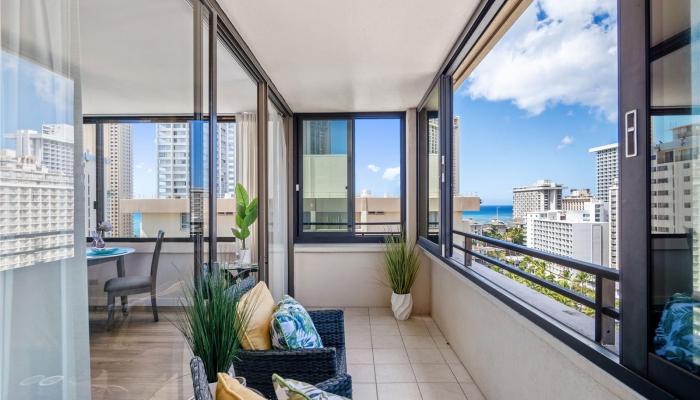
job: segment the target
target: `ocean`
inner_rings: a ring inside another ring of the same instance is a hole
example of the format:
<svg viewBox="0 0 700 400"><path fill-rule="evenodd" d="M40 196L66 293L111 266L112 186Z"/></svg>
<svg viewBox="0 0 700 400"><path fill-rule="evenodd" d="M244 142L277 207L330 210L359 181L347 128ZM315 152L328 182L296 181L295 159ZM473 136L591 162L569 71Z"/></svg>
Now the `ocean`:
<svg viewBox="0 0 700 400"><path fill-rule="evenodd" d="M464 220L471 218L477 222L483 223L487 223L496 218L500 219L501 221L508 222L512 221L513 215L513 205L484 205L482 204L479 211L464 211L462 218Z"/></svg>

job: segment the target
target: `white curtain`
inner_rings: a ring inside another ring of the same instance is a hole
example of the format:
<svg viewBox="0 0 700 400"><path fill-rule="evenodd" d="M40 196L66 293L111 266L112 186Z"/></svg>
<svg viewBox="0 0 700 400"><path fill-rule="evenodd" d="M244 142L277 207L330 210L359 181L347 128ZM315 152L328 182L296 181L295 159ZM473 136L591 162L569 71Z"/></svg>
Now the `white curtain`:
<svg viewBox="0 0 700 400"><path fill-rule="evenodd" d="M258 179L257 162L258 158L257 153L258 149L257 136L257 116L255 112L236 113L237 135L236 133L237 147L236 174L238 182L246 188L251 198L257 197L258 190L257 185ZM246 247L251 250L251 256L252 260L257 260L258 226L256 222L251 229L251 234L248 240L246 240Z"/></svg>
<svg viewBox="0 0 700 400"><path fill-rule="evenodd" d="M0 399L84 399L90 396L87 290L87 276L85 256L85 212L83 195L82 136L79 74L77 0L1 0L0 5L1 72L0 89L0 172L1 212L19 214L17 222L0 224L0 337ZM61 151L47 156L41 141L44 134L59 139L50 141ZM45 199L40 202L32 201L38 196Z"/></svg>
<svg viewBox="0 0 700 400"><path fill-rule="evenodd" d="M268 101L268 165L267 169L268 177L268 241L269 287L274 297L279 300L287 291L288 251L287 253L288 223L287 200L288 196L287 187L287 147L283 119L272 103Z"/></svg>

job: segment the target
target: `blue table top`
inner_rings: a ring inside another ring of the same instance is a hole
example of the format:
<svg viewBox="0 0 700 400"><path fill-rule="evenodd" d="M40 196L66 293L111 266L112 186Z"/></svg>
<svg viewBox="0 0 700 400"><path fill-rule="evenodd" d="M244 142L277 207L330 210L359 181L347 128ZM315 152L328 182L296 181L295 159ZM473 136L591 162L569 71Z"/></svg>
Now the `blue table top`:
<svg viewBox="0 0 700 400"><path fill-rule="evenodd" d="M127 247L108 247L97 251L89 246L86 250L86 255L88 260L110 258L120 257L125 255L134 253L135 249Z"/></svg>

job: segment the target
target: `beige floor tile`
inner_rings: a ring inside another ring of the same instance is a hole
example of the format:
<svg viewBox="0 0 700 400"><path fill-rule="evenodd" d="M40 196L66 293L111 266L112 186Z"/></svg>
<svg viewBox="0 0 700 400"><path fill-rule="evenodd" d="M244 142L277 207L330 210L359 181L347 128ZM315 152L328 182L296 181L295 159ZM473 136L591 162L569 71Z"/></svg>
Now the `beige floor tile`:
<svg viewBox="0 0 700 400"><path fill-rule="evenodd" d="M472 383L473 379L472 378L464 366L460 363L453 363L449 365L458 382L463 383Z"/></svg>
<svg viewBox="0 0 700 400"><path fill-rule="evenodd" d="M418 383L423 400L465 400L466 398L458 383Z"/></svg>
<svg viewBox="0 0 700 400"><path fill-rule="evenodd" d="M430 336L403 336L403 341L406 348L423 349L429 349L438 350L437 346L433 340Z"/></svg>
<svg viewBox="0 0 700 400"><path fill-rule="evenodd" d="M407 349L408 356L411 363L425 363L440 364L444 364L445 362L442 356L439 351L431 349Z"/></svg>
<svg viewBox="0 0 700 400"><path fill-rule="evenodd" d="M345 330L346 336L369 335L371 335L370 326L368 325L345 325Z"/></svg>
<svg viewBox="0 0 700 400"><path fill-rule="evenodd" d="M456 382L456 379L450 368L447 364L432 364L416 363L412 365L416 378L418 382Z"/></svg>
<svg viewBox="0 0 700 400"><path fill-rule="evenodd" d="M408 364L409 360L406 351L403 349L374 349L373 351L375 364Z"/></svg>
<svg viewBox="0 0 700 400"><path fill-rule="evenodd" d="M346 331L345 340L347 349L354 348L363 348L368 349L372 348L372 343L370 335L348 335Z"/></svg>
<svg viewBox="0 0 700 400"><path fill-rule="evenodd" d="M370 324L373 325L392 325L396 327L397 323L393 316L389 316L379 315L378 316L370 315Z"/></svg>
<svg viewBox="0 0 700 400"><path fill-rule="evenodd" d="M417 382L410 364L376 364L375 367L376 379L377 383L392 383L413 382Z"/></svg>
<svg viewBox="0 0 700 400"><path fill-rule="evenodd" d="M406 336L430 336L428 329L424 326L421 321L420 325L416 324L406 325L399 324L399 328L401 335Z"/></svg>
<svg viewBox="0 0 700 400"><path fill-rule="evenodd" d="M393 317L393 313L391 309L390 308L378 307L370 307L369 310L369 315L372 316L389 316Z"/></svg>
<svg viewBox="0 0 700 400"><path fill-rule="evenodd" d="M395 335L397 336L401 334L397 325L387 324L375 324L371 325L371 329L372 335L380 335L384 336L391 335Z"/></svg>
<svg viewBox="0 0 700 400"><path fill-rule="evenodd" d="M347 316L368 316L369 314L369 308L365 307L346 307L344 310L344 315Z"/></svg>
<svg viewBox="0 0 700 400"><path fill-rule="evenodd" d="M351 325L356 325L369 326L369 316L367 315L345 315L344 320L346 326Z"/></svg>
<svg viewBox="0 0 700 400"><path fill-rule="evenodd" d="M390 384L377 384L378 400L421 400L420 392L417 383L392 383Z"/></svg>
<svg viewBox="0 0 700 400"><path fill-rule="evenodd" d="M461 363L461 361L456 354L451 348L439 348L439 350L445 360L448 364L454 364Z"/></svg>
<svg viewBox="0 0 700 400"><path fill-rule="evenodd" d="M401 321L397 321L398 325L401 327L426 327L424 321L417 319L412 317L407 320Z"/></svg>
<svg viewBox="0 0 700 400"><path fill-rule="evenodd" d="M347 348L347 363L352 364L374 364L372 349L365 349Z"/></svg>
<svg viewBox="0 0 700 400"><path fill-rule="evenodd" d="M460 385L468 400L485 400L485 396L481 393L478 387L473 383L461 383Z"/></svg>
<svg viewBox="0 0 700 400"><path fill-rule="evenodd" d="M402 337L397 335L393 336L376 336L372 335L372 347L376 349L404 349L404 345L403 342Z"/></svg>
<svg viewBox="0 0 700 400"><path fill-rule="evenodd" d="M438 336L432 336L432 337L436 344L438 348L449 348L449 344L445 338L445 337L441 335L436 335Z"/></svg>
<svg viewBox="0 0 700 400"><path fill-rule="evenodd" d="M373 364L348 364L347 366L348 374L350 374L353 382L360 383L375 383L375 370Z"/></svg>
<svg viewBox="0 0 700 400"><path fill-rule="evenodd" d="M432 336L439 336L443 335L441 331L435 322L431 320L432 321L424 321L425 324L429 332Z"/></svg>
<svg viewBox="0 0 700 400"><path fill-rule="evenodd" d="M353 398L358 399L365 400L377 400L377 391L376 384L370 383L357 383L353 382L352 387L353 394Z"/></svg>

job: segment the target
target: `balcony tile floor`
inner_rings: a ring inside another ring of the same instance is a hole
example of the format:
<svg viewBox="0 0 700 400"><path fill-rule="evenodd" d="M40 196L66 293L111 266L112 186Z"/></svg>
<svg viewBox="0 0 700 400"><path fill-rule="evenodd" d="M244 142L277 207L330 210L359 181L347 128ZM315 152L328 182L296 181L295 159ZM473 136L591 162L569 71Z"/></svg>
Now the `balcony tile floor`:
<svg viewBox="0 0 700 400"><path fill-rule="evenodd" d="M359 400L453 400L480 400L484 398L468 372L452 350L437 326L430 317L416 316L406 321L396 321L389 308L345 308L346 335L348 370L353 379L353 398ZM170 321L176 317L171 311L161 311L161 322L153 324L150 312L133 310L127 317L119 316L112 331L104 331L105 312L90 313L92 398L102 400L125 399L186 399L193 395L189 367L190 353L180 334Z"/></svg>
<svg viewBox="0 0 700 400"><path fill-rule="evenodd" d="M468 372L452 350L439 329L432 319L426 316L415 316L406 321L397 321L389 308L345 308L345 317L348 369L353 379L353 398L364 400L480 400L484 398Z"/></svg>

